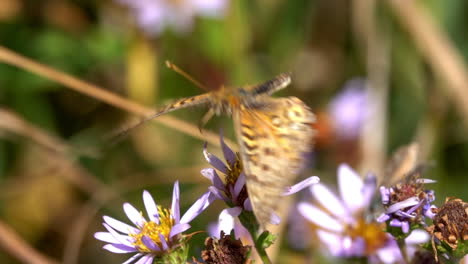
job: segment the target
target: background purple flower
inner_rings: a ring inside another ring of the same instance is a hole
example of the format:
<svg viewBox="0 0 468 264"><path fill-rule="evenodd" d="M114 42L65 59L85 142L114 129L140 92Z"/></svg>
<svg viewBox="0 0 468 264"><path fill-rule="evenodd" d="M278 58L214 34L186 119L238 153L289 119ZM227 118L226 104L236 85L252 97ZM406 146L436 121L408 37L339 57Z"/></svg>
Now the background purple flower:
<svg viewBox="0 0 468 264"><path fill-rule="evenodd" d="M365 79L356 78L351 80L346 83L342 91L338 94L335 97L329 105L329 111L332 118L333 124L336 128L335 130L338 136L345 138L357 138L361 132L362 127L368 115L368 98L365 87L367 83Z"/></svg>
<svg viewBox="0 0 468 264"><path fill-rule="evenodd" d="M115 0L118 2L127 6L132 9L137 23L143 30L152 35L159 35L165 28L169 27L180 33L189 31L191 29L194 18L198 15L202 16L217 17L223 16L228 4L228 0L179 0L175 1L167 0Z"/></svg>

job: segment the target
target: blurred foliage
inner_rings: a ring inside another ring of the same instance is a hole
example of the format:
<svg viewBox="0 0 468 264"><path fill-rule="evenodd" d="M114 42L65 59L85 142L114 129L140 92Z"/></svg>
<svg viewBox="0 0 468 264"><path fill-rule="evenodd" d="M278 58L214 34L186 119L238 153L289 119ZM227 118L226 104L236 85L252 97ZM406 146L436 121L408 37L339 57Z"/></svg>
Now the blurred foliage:
<svg viewBox="0 0 468 264"><path fill-rule="evenodd" d="M204 92L182 77L164 66L164 60L170 60L212 90L224 84L236 86L261 82L281 72L293 71L295 77L292 86L279 94L300 96L316 113L324 113L325 117L318 120L317 127L326 127L327 105L348 79L366 76L366 48L360 44L353 28L351 2L343 0L332 1L232 0L225 16L220 18L197 17L190 32L183 35L169 29L157 36L146 35L133 24L130 12L112 1L70 0L1 0L0 5L0 43L18 53L122 95L130 94L135 87L125 87L129 48L139 35L151 43L154 53L146 60L156 60L154 74L153 101L160 105L174 99ZM79 248L78 263L116 263L126 258L101 250L101 242L95 241L91 234L102 229L100 215L107 214L119 219L126 219L120 207L123 201L129 201L142 209L141 194L143 189L151 190L157 202L169 206L171 186L179 178L182 186L182 202L184 210L207 189L208 183L198 172L207 165L202 156L202 142L172 129L150 124L132 131L129 137L116 145L106 137L126 122L127 114L104 103L70 90L58 84L20 69L0 63L0 107L14 112L21 118L68 144L73 151L65 157L60 157L39 146L27 136L17 134L0 127L0 216L40 251L59 260L63 259L65 246L70 246L73 227L84 212L84 205L96 205L93 194L65 177L71 170L63 169L63 159L69 159L93 177L118 193L119 197L98 206L98 211L89 222ZM447 195L468 199L465 173L468 169L468 138L460 117L447 96L442 92L444 84L428 65L414 44L412 36L397 22L385 5L379 5L380 22L386 26L390 47L387 147L389 152L415 139L422 129L429 129L434 138L428 145L428 177L438 180L434 187L441 202ZM321 176L324 182L332 182L338 162L350 162L356 167L359 163L359 151L350 151L348 147L359 148L359 140L338 145L332 130L320 129L331 141L317 142L315 165L305 173ZM424 1L426 5L464 57L468 58L467 1L459 0L450 2ZM222 205L216 204L194 222L191 231L206 230L207 224L215 220ZM229 138L234 138L230 118L222 117L210 121L205 128L217 132L222 127ZM205 110L196 108L192 110L182 110L171 115L196 125ZM281 247L287 257L301 263L306 252L292 250L286 240ZM8 253L0 251L0 263L16 263ZM194 239L201 245L204 235L197 235ZM324 263L324 259L317 255L317 261ZM201 249L194 247L194 255ZM210 150L220 150L210 145Z"/></svg>

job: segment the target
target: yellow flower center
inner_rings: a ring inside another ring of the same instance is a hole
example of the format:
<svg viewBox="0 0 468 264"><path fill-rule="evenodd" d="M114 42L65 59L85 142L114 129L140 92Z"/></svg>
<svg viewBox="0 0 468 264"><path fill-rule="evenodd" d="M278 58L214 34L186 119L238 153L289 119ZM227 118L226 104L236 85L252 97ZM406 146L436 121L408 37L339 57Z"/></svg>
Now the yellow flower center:
<svg viewBox="0 0 468 264"><path fill-rule="evenodd" d="M234 164L228 164L229 166L228 172L225 179L226 181L226 185L234 185L239 177L243 169L241 161L238 153L236 153L236 160Z"/></svg>
<svg viewBox="0 0 468 264"><path fill-rule="evenodd" d="M149 237L154 243L158 245L158 247L162 248L162 242L161 244L160 234L162 234L167 242L169 239L169 235L171 230L174 225L174 220L171 215L171 211L158 205L159 223L158 225L156 222L150 221L145 223L143 227L141 228L139 233L135 234L130 234L128 235L135 239L134 245L138 248L140 252L149 253L154 251L149 248L142 242L142 238L145 236Z"/></svg>
<svg viewBox="0 0 468 264"><path fill-rule="evenodd" d="M366 247L365 255L373 255L376 251L384 246L388 239L381 225L377 223L373 222L368 224L362 217L358 221L357 225L347 226L346 231L345 231L353 240L358 237L364 239Z"/></svg>

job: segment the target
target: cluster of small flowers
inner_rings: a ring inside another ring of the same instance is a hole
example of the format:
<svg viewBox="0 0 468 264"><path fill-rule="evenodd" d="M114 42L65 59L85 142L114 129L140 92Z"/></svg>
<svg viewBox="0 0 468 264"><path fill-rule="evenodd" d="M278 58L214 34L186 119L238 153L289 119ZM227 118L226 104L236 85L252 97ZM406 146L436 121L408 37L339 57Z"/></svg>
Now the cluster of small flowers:
<svg viewBox="0 0 468 264"><path fill-rule="evenodd" d="M157 205L147 190L143 192L143 199L148 217L148 220L136 209L132 205L125 203L123 208L129 220L133 223L134 227L108 216L104 216L104 226L108 232L97 232L94 238L108 243L103 248L114 253L138 253L123 263L183 263L187 258L187 239L191 236L182 234L190 228L189 223L206 209L212 203L216 200L224 201L230 207L220 212L218 223L210 228L212 239L208 244L230 241L223 236L234 231L235 239L241 239L251 245L255 244L256 230L247 230L246 226L259 226L246 221L256 221L249 200L245 183L245 177L238 154L228 147L221 136L220 141L226 163L214 155L208 152L205 145L203 152L206 159L214 168L202 169L201 174L210 180L212 184L208 189L187 211L184 215L180 218L180 194L178 181L174 185L171 209L167 209ZM318 182L319 177L313 176L285 189L283 195L291 195ZM205 251L205 256L213 257L213 249ZM246 247L236 246L245 255ZM241 214L246 216L243 221L238 220ZM223 174L224 180L219 176L218 172ZM239 252L231 252L230 254L239 254ZM238 246L238 241L233 243ZM222 255L226 257L225 251Z"/></svg>
<svg viewBox="0 0 468 264"><path fill-rule="evenodd" d="M381 200L385 211L377 218L371 217L369 212L377 189L376 176L370 173L363 179L348 166L343 164L338 167L338 184L341 196L335 195L332 190L319 182L319 178L314 176L286 189L282 195L290 195L307 188L318 203L302 202L298 203L297 210L304 218L314 224L318 238L331 256L341 258L367 258L370 263L399 263L420 257L421 253L416 254L417 245L425 244L428 249L430 236L434 250L433 257L437 258L439 251L445 259L460 258L467 254L466 245L468 238L468 204L458 199L448 199L445 205L438 209L432 203L435 199L434 191L424 189L424 184L435 182L417 177L416 172L412 173L401 182L391 187L380 187ZM124 263L178 263L187 259L187 241L190 236L183 233L190 228L189 223L216 200L221 200L229 206L220 213L218 223L210 227L211 240L206 242L208 249L203 253L204 258L211 259L217 256L216 247L223 252L217 252L227 258L229 254L242 254L244 262L250 247L241 244L256 245L257 234L248 228L252 226L247 221L254 219L245 184L245 177L238 154L228 147L221 136L221 144L226 163L207 151L206 144L203 150L205 158L214 168L203 169L200 173L211 181L212 185L180 218L179 199L179 183L175 182L171 209L167 209L157 205L147 190L143 192L143 199L148 218L144 217L137 209L127 203L122 207L134 227L104 215L104 226L108 232L99 232L95 234L96 238L107 243L103 249L116 253L137 253ZM433 226L426 225L426 219L433 219ZM234 252L231 247L236 248L240 252ZM213 247L213 243L224 246Z"/></svg>

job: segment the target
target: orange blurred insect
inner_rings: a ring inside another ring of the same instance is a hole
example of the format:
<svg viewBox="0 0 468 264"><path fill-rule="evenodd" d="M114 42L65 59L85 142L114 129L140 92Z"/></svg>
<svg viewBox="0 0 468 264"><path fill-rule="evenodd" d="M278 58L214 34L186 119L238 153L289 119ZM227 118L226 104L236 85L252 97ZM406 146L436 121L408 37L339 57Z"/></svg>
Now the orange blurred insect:
<svg viewBox="0 0 468 264"><path fill-rule="evenodd" d="M273 98L269 96L279 90L283 89L290 84L291 78L289 74L280 74L274 78L261 84L230 89L222 86L219 90L195 96L180 99L162 108L154 114L146 118L131 128L134 128L149 120L172 111L197 105L205 104L209 106L209 111L203 119L205 121L214 114L227 114L232 116L237 137L240 148L240 154L246 179L247 189L254 213L263 228L270 221L271 215L278 206L282 193L287 186L292 184L304 161L304 154L309 152L314 132L311 124L315 122L315 116L311 111L302 101L295 97L279 98ZM200 83L194 80L184 72L171 63L166 62L167 66L194 82L197 86L202 87Z"/></svg>

